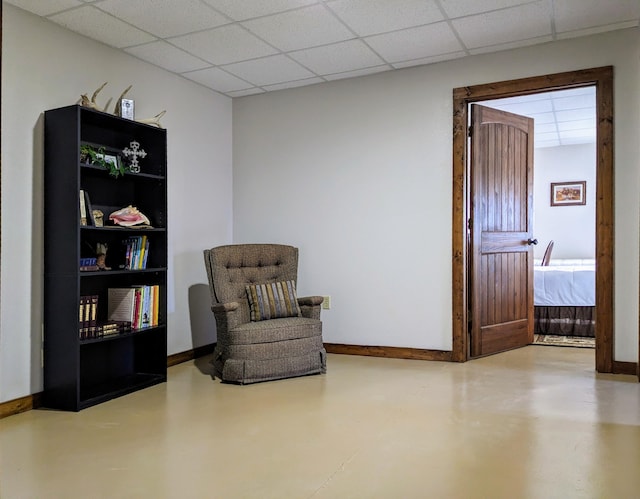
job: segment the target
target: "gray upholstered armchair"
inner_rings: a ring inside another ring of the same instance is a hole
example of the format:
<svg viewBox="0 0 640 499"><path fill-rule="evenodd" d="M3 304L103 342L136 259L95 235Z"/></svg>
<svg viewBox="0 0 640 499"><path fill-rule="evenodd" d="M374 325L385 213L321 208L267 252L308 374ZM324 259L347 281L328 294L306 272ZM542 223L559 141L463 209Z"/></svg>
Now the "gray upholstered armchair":
<svg viewBox="0 0 640 499"><path fill-rule="evenodd" d="M322 297L316 296L297 298L295 294L297 279L298 249L291 246L272 244L238 244L218 247L203 251L212 301L212 307L217 327L217 343L213 357L214 374L223 381L243 384L326 372L326 352L323 346L320 316Z"/></svg>

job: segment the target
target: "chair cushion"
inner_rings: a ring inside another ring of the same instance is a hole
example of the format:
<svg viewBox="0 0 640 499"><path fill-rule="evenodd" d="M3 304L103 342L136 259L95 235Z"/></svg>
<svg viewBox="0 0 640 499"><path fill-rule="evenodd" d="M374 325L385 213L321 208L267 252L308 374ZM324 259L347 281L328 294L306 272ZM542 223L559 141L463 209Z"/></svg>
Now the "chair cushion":
<svg viewBox="0 0 640 499"><path fill-rule="evenodd" d="M279 318L294 317L302 316L297 300L295 285L294 281L290 280L261 284L246 285L246 291L250 307L251 321L259 321Z"/></svg>
<svg viewBox="0 0 640 499"><path fill-rule="evenodd" d="M293 317L264 321L244 323L232 329L226 339L226 344L233 345L277 342L322 335L322 323L320 320L301 317Z"/></svg>

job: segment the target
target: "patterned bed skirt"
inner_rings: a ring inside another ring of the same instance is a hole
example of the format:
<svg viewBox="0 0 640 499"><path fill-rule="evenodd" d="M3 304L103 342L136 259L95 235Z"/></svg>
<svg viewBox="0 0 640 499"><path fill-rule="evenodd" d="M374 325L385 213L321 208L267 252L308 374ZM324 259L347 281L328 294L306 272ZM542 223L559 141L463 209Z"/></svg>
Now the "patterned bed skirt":
<svg viewBox="0 0 640 499"><path fill-rule="evenodd" d="M537 334L548 334L570 336L595 337L595 307L550 306L534 306L534 312L535 328L534 332Z"/></svg>

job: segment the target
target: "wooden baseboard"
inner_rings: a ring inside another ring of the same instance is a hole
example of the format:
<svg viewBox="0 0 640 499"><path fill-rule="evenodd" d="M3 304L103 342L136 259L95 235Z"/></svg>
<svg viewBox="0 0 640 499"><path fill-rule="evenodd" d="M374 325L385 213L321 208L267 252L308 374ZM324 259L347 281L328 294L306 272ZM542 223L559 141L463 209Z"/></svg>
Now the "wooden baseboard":
<svg viewBox="0 0 640 499"><path fill-rule="evenodd" d="M618 374L637 375L638 371L638 364L633 362L613 361L612 368L612 374Z"/></svg>
<svg viewBox="0 0 640 499"><path fill-rule="evenodd" d="M215 343L210 344L194 348L194 349L179 353L171 355L167 358L167 367L169 367L201 357L209 354L213 352L215 347Z"/></svg>
<svg viewBox="0 0 640 499"><path fill-rule="evenodd" d="M41 407L42 391L34 394L17 399L5 402L0 404L0 419ZM213 352L216 343L194 348L191 350L171 355L167 357L167 367L169 367L207 355Z"/></svg>
<svg viewBox="0 0 640 499"><path fill-rule="evenodd" d="M325 348L328 353L367 356L391 358L436 361L452 361L452 351L447 351L433 350L399 347L375 346L365 346L341 344L325 343Z"/></svg>
<svg viewBox="0 0 640 499"><path fill-rule="evenodd" d="M42 392L37 393L9 401L0 404L0 419L34 409L40 407Z"/></svg>

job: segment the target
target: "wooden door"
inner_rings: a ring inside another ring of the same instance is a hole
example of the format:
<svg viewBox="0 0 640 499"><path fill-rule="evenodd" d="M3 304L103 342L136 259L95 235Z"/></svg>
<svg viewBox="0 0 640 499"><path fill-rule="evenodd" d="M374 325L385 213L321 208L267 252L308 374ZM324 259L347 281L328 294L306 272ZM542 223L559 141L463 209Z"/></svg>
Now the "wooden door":
<svg viewBox="0 0 640 499"><path fill-rule="evenodd" d="M533 172L533 119L473 104L471 108L471 186L469 267L470 271L470 357L478 357L524 346L533 342L533 265L532 226Z"/></svg>

